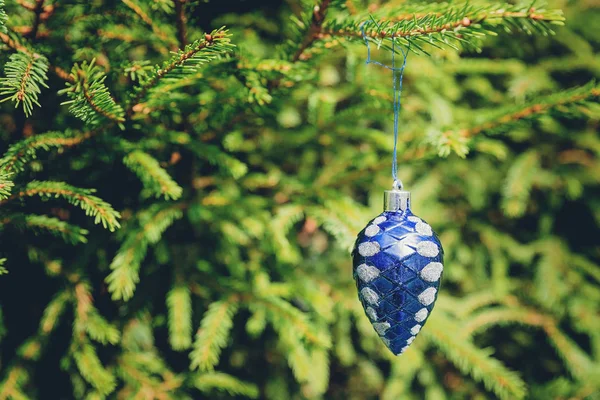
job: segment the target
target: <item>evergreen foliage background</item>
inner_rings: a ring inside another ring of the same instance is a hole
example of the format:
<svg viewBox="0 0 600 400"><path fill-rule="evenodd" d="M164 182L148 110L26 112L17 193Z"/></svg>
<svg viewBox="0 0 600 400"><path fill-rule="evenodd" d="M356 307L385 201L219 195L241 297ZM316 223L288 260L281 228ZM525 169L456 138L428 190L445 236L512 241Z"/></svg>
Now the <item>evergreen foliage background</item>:
<svg viewBox="0 0 600 400"><path fill-rule="evenodd" d="M195 399L199 398L332 399L521 399L594 399L600 397L599 122L600 9L590 0L511 4L487 1L436 3L415 1L299 0L272 2L0 0L0 152L0 392L0 399ZM357 232L381 210L382 191L391 186L392 114L391 72L365 63L366 53L359 26L365 19L377 60L390 63L389 36L411 47L405 78L399 142L400 175L413 196L414 211L437 229L445 248L445 275L435 312L407 353L393 358L374 332L357 299L349 252Z"/></svg>

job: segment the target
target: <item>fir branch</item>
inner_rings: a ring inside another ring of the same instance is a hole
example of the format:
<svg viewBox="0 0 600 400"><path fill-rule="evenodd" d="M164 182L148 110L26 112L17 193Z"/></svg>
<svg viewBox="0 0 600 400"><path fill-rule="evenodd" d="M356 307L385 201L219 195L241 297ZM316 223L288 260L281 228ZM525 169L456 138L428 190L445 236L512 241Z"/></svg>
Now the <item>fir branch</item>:
<svg viewBox="0 0 600 400"><path fill-rule="evenodd" d="M60 149L75 146L92 137L97 132L93 131L83 132L65 131L67 132L49 132L29 137L10 146L2 158L0 158L0 172L11 173L17 173L23 171L27 163L37 158L37 151L42 150L47 151L53 148Z"/></svg>
<svg viewBox="0 0 600 400"><path fill-rule="evenodd" d="M7 268L6 270L5 266L7 259L5 258L0 258L0 276L8 273Z"/></svg>
<svg viewBox="0 0 600 400"><path fill-rule="evenodd" d="M299 60L303 59L303 53L318 37L322 31L322 26L326 16L327 10L331 3L331 0L320 0L318 4L313 7L312 14L312 18L310 24L306 30L305 36L291 59L292 62L296 62Z"/></svg>
<svg viewBox="0 0 600 400"><path fill-rule="evenodd" d="M145 11L141 5L137 3L137 0L122 0L124 4L136 13L152 30L154 34L164 42L172 44L173 42L169 36L163 32L158 25L154 23L152 19Z"/></svg>
<svg viewBox="0 0 600 400"><path fill-rule="evenodd" d="M594 82L591 82L586 85L581 87L563 91L555 94L542 96L530 101L524 106L511 106L507 108L498 110L493 110L487 113L480 110L474 113L479 118L476 118L475 125L470 128L459 130L458 133L461 137L469 138L483 132L492 133L499 133L507 131L513 128L522 121L538 117L541 115L566 106L571 107L595 101L600 97L600 86ZM451 134L452 130L446 133Z"/></svg>
<svg viewBox="0 0 600 400"><path fill-rule="evenodd" d="M66 308L67 303L71 298L69 291L63 291L55 295L53 299L49 302L44 311L42 318L40 322L39 330L41 335L47 335L51 333L57 325L61 316L64 312Z"/></svg>
<svg viewBox="0 0 600 400"><path fill-rule="evenodd" d="M127 113L129 115L136 111L139 102L144 99L148 92L157 87L160 82L180 79L188 74L197 72L198 68L207 63L229 52L233 49L228 32L222 28L210 32L210 34L206 34L204 38L195 41L176 53L172 58L164 62L162 66L157 68L151 76L136 89L136 93L130 101Z"/></svg>
<svg viewBox="0 0 600 400"><path fill-rule="evenodd" d="M416 15L409 19L403 16L395 23L393 16L376 21L373 16L365 26L365 35L371 39L381 40L387 38L397 38L405 44L411 43L413 51L423 50L420 44L428 44L438 47L442 45L451 45L449 39L457 40L463 43L473 45L472 41L487 35L495 34L492 29L502 28L508 31L514 28L530 33L536 31L547 34L551 33L550 24L562 24L563 19L561 10L536 10L531 3L525 5L499 4L478 7L467 4L462 6L446 5L446 10ZM348 19L341 21L326 21L319 36L322 39L334 36L362 38L361 25L368 19L365 15L358 19Z"/></svg>
<svg viewBox="0 0 600 400"><path fill-rule="evenodd" d="M112 271L106 279L109 286L109 290L112 294L113 299L117 300L121 299L127 301L132 297L136 286L139 281L139 270L142 262L146 255L147 251L149 245L158 243L164 231L176 221L183 216L180 205L170 205L166 207L162 203L151 207L138 215L139 227L130 231L117 253L110 266Z"/></svg>
<svg viewBox="0 0 600 400"><path fill-rule="evenodd" d="M93 303L93 298L90 290L89 283L78 281L75 287L74 294L75 322L73 325L73 330L76 337L81 338L82 334L87 334L90 338L102 344L116 344L120 338L120 332L115 326L111 324L103 317L99 313Z"/></svg>
<svg viewBox="0 0 600 400"><path fill-rule="evenodd" d="M233 325L233 318L238 309L238 300L237 296L230 296L230 298L212 303L203 317L200 328L197 333L194 343L194 348L190 355L190 368L202 371L212 371L219 361L219 357L222 350L226 345L229 337L229 333Z"/></svg>
<svg viewBox="0 0 600 400"><path fill-rule="evenodd" d="M529 151L522 154L515 159L508 172L502 195L502 207L504 214L512 218L522 216L526 211L531 190L536 176L540 171L540 162L538 153L534 151Z"/></svg>
<svg viewBox="0 0 600 400"><path fill-rule="evenodd" d="M181 196L184 190L173 179L160 165L158 161L147 153L138 150L130 153L124 158L124 164L137 175L142 182L145 188L157 197L163 196L166 200L172 199L177 201Z"/></svg>
<svg viewBox="0 0 600 400"><path fill-rule="evenodd" d="M6 34L7 30L5 25L8 19L8 17L5 11L4 12L4 7L5 3L4 0L0 0L0 34Z"/></svg>
<svg viewBox="0 0 600 400"><path fill-rule="evenodd" d="M0 166L0 201L1 201L10 197L11 191L14 186L14 184L11 179L12 175L2 172L2 168Z"/></svg>
<svg viewBox="0 0 600 400"><path fill-rule="evenodd" d="M95 349L92 345L86 343L80 348L75 350L73 354L77 367L83 378L95 388L99 392L103 395L107 395L113 392L116 386L116 380L114 375L102 365Z"/></svg>
<svg viewBox="0 0 600 400"><path fill-rule="evenodd" d="M510 308L501 308L481 311L466 321L459 331L466 337L472 336L484 330L497 325L503 326L511 324L517 324L542 328L548 337L558 353L574 376L583 379L589 378L591 373L595 373L592 367L592 362L576 344L561 332L553 318L540 312L522 307L516 309Z"/></svg>
<svg viewBox="0 0 600 400"><path fill-rule="evenodd" d="M27 228L32 230L35 232L48 232L62 239L66 242L71 244L86 243L87 241L86 235L89 233L87 230L60 220L54 217L49 217L44 215L24 214L12 214L10 216L0 220L0 225L5 224L12 224L20 228Z"/></svg>
<svg viewBox="0 0 600 400"><path fill-rule="evenodd" d="M76 116L91 126L95 126L108 121L119 123L124 122L124 112L121 106L116 103L104 83L106 75L100 68L95 65L95 60L92 60L89 64L85 62L80 65L75 64L72 70L71 75L72 80L67 82L66 88L60 91L59 94L66 94L71 100L62 103L62 105L70 105L69 110Z"/></svg>
<svg viewBox="0 0 600 400"><path fill-rule="evenodd" d="M0 30L0 42L4 43L10 48L14 50L33 57L40 57L40 55L34 52L11 38L8 34L4 33ZM49 65L49 69L53 72L60 78L66 81L71 81L71 76L65 70L57 66Z"/></svg>
<svg viewBox="0 0 600 400"><path fill-rule="evenodd" d="M192 383L197 389L206 394L209 395L214 392L224 392L231 396L242 396L254 399L259 398L260 393L258 387L254 384L242 381L235 377L221 372L211 372L198 375L192 379Z"/></svg>
<svg viewBox="0 0 600 400"><path fill-rule="evenodd" d="M167 294L167 302L169 321L168 325L169 329L169 341L173 349L179 351L184 350L190 347L192 343L192 315L191 294L188 286L182 284L178 284Z"/></svg>
<svg viewBox="0 0 600 400"><path fill-rule="evenodd" d="M96 224L102 223L103 227L113 231L121 226L118 221L120 214L112 208L112 206L101 199L91 194L96 190L77 188L62 182L42 181L33 181L26 185L24 189L4 200L0 201L0 205L12 200L27 197L39 196L43 198L64 198L71 204L84 210L87 215L93 217Z"/></svg>
<svg viewBox="0 0 600 400"><path fill-rule="evenodd" d="M311 323L305 314L284 300L276 297L271 296L269 297L251 297L250 300L258 305L263 307L267 312L267 316L277 331L285 331L288 327L293 331L297 333L300 337L313 345L324 348L331 348L331 338L327 333L319 329Z"/></svg>
<svg viewBox="0 0 600 400"><path fill-rule="evenodd" d="M29 380L29 376L26 370L20 366L14 366L6 371L6 378L0 382L0 400L10 400L14 399L21 400L25 400L30 398L23 393L22 388L27 382Z"/></svg>
<svg viewBox="0 0 600 400"><path fill-rule="evenodd" d="M10 100L14 102L16 107L21 103L26 116L31 116L34 105L40 106L38 101L38 97L41 92L40 86L48 88L45 82L47 79L48 63L46 58L42 56L25 54L26 53L16 53L10 56L10 60L5 66L5 73L6 77L0 79L0 96L7 96L0 100L0 103Z"/></svg>
<svg viewBox="0 0 600 400"><path fill-rule="evenodd" d="M460 330L451 320L438 313L428 321L427 328L423 332L444 354L447 358L457 366L463 373L471 375L475 380L483 382L486 388L492 391L502 399L523 399L526 393L526 385L515 372L508 369L497 360L491 357L488 351L480 349L467 340L460 340L458 336L454 334Z"/></svg>

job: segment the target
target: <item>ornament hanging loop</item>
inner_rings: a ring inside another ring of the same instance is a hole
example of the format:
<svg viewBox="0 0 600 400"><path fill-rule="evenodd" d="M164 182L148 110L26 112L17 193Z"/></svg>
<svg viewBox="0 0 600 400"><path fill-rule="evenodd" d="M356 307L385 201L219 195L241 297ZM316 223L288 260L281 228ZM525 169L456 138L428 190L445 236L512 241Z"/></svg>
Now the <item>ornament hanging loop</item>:
<svg viewBox="0 0 600 400"><path fill-rule="evenodd" d="M402 182L398 179L397 170L397 153L398 135L399 115L401 107L401 98L404 70L406 65L408 54L410 50L410 40L408 43L408 48L405 52L401 47L399 49L403 56L403 62L400 67L396 67L395 57L396 51L396 37L391 36L392 46L392 65L388 66L380 62L371 60L371 52L369 40L365 31L365 25L370 21L365 21L360 25L363 41L364 39L367 49L367 57L366 64L376 64L392 71L393 79L393 103L394 125L394 143L392 165L393 191L400 191L404 188Z"/></svg>

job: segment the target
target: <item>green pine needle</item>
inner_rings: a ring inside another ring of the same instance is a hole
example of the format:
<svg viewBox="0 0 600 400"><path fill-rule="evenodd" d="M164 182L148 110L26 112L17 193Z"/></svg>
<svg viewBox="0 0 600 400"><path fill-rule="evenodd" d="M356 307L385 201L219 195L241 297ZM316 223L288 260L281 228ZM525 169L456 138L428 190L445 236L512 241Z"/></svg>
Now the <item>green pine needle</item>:
<svg viewBox="0 0 600 400"><path fill-rule="evenodd" d="M208 373L200 374L193 378L192 380L195 387L202 392L208 395L214 392L223 392L231 396L242 396L254 399L259 398L260 393L258 387L254 384L242 381L235 377L221 372L210 372Z"/></svg>
<svg viewBox="0 0 600 400"><path fill-rule="evenodd" d="M147 153L138 150L130 153L124 158L124 164L137 175L142 182L145 188L156 197L163 197L167 200L171 199L176 200L181 197L183 190L173 179L166 170L162 168L157 160Z"/></svg>
<svg viewBox="0 0 600 400"><path fill-rule="evenodd" d="M47 79L48 63L46 58L37 54L15 53L10 56L10 61L5 64L5 77L0 79L0 103L8 100L15 102L15 107L22 105L25 115L28 116L32 115L34 105L40 106L38 101L38 97L41 92L41 87L48 87L45 83Z"/></svg>
<svg viewBox="0 0 600 400"><path fill-rule="evenodd" d="M119 123L124 122L124 111L121 106L116 103L105 84L106 76L104 72L99 67L95 65L95 60L89 63L83 62L81 65L75 64L71 72L72 82L68 81L65 89L59 91L59 94L66 94L71 100L61 103L63 105L70 105L69 109L75 116L91 126L96 126L109 121Z"/></svg>
<svg viewBox="0 0 600 400"><path fill-rule="evenodd" d="M82 133L70 131L64 132L48 132L37 135L21 140L10 146L2 158L0 158L0 174L3 171L10 173L18 173L24 171L26 165L33 160L37 158L37 151L42 150L47 151L51 149L59 149L74 146L89 138L90 133Z"/></svg>
<svg viewBox="0 0 600 400"><path fill-rule="evenodd" d="M120 227L118 220L121 215L111 207L113 206L92 194L96 191L92 189L83 189L72 186L62 182L44 181L33 181L26 185L18 194L12 196L20 198L38 196L44 199L53 198L61 198L65 199L71 204L82 209L89 216L93 217L96 224L101 224L105 228L113 231Z"/></svg>
<svg viewBox="0 0 600 400"><path fill-rule="evenodd" d="M4 0L0 0L0 33L6 33L7 31L6 27L5 25L8 19L8 17L6 13L3 8L5 4Z"/></svg>
<svg viewBox="0 0 600 400"><path fill-rule="evenodd" d="M192 345L192 314L191 293L187 286L179 284L174 287L169 292L167 296L167 302L169 321L169 341L173 349L179 351L187 349Z"/></svg>
<svg viewBox="0 0 600 400"><path fill-rule="evenodd" d="M184 215L178 206L157 204L142 212L138 216L139 225L136 229L132 229L126 237L110 266L112 271L106 279L109 290L112 294L113 299L118 300L128 300L133 296L136 286L139 281L139 272L141 264L146 255L149 246L158 243L162 236L163 232Z"/></svg>
<svg viewBox="0 0 600 400"><path fill-rule="evenodd" d="M219 357L222 350L227 344L229 337L229 333L233 325L233 318L238 309L238 303L234 297L228 299L212 303L209 307L202 320L200 329L198 331L194 343L194 348L190 355L191 364L190 365L191 369L198 369L201 371L212 371L219 361Z"/></svg>

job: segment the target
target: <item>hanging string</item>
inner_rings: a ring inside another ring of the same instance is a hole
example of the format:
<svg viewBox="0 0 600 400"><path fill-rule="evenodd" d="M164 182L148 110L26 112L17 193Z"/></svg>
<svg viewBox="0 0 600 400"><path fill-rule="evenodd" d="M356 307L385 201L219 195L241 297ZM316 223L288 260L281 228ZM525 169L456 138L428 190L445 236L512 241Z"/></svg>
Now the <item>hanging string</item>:
<svg viewBox="0 0 600 400"><path fill-rule="evenodd" d="M392 36L392 63L391 67L378 61L371 60L371 51L368 37L366 36L365 27L368 21L364 21L361 25L362 36L367 48L367 57L366 64L373 64L381 66L392 71L393 79L393 104L394 124L393 128L394 132L394 142L392 166L393 190L401 190L403 187L402 181L398 179L397 172L397 152L399 121L399 115L401 108L401 98L403 83L403 76L407 60L408 53L410 49L410 41L406 52L400 46L399 49L403 56L403 61L401 67L396 67L396 62L395 57L396 53L395 46L396 38Z"/></svg>

